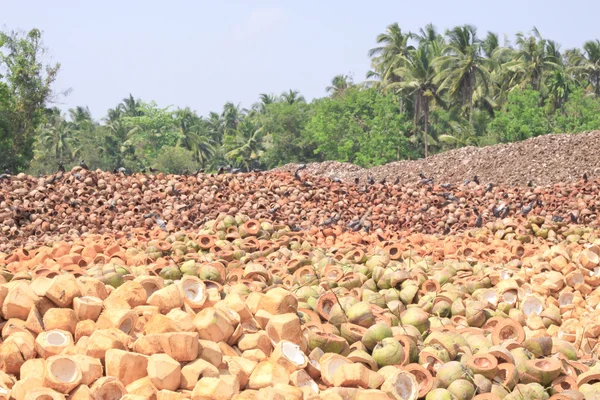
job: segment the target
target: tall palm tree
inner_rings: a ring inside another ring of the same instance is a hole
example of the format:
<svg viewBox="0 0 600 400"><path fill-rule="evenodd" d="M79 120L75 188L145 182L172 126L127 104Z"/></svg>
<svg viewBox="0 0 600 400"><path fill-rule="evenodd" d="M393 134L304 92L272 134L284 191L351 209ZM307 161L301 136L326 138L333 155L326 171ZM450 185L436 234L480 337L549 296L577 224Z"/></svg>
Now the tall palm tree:
<svg viewBox="0 0 600 400"><path fill-rule="evenodd" d="M282 93L281 98L282 101L289 104L299 103L303 103L305 102L305 98L297 91L293 90L290 89L289 91L285 92Z"/></svg>
<svg viewBox="0 0 600 400"><path fill-rule="evenodd" d="M416 50L410 51L407 57L404 57L404 64L393 72L401 78L400 82L389 84L394 88L414 97L415 111L415 125L418 118L422 113L424 121L424 154L426 159L428 155L429 116L431 99L441 102L438 91L438 87L435 81L436 71L433 65L433 60L441 55L441 50L438 44L432 43L422 45Z"/></svg>
<svg viewBox="0 0 600 400"><path fill-rule="evenodd" d="M505 64L509 71L515 73L520 79L522 83L521 86L528 84L535 90L541 90L548 72L558 67L558 62L557 55L555 51L556 47L551 44L541 36L540 32L534 26L531 35L527 36L522 33L517 33L517 47L514 61Z"/></svg>
<svg viewBox="0 0 600 400"><path fill-rule="evenodd" d="M69 117L74 129L81 130L86 130L91 128L94 124L89 107L77 106L74 108L69 109Z"/></svg>
<svg viewBox="0 0 600 400"><path fill-rule="evenodd" d="M447 32L448 43L444 50L444 55L435 59L434 64L439 72L435 80L440 84L439 90L447 90L450 96L460 98L461 104L468 107L469 122L472 122L473 100L473 95L479 84L487 94L490 72L496 65L493 60L482 56L481 43L477 36L476 28L470 24L453 28Z"/></svg>
<svg viewBox="0 0 600 400"><path fill-rule="evenodd" d="M404 33L397 23L393 23L387 27L385 32L378 35L376 39L378 46L369 50L368 54L372 59L375 70L380 76L382 81L397 81L393 75L393 71L400 66L403 58L407 56L409 51L414 50L413 46L409 45L409 41L414 35L410 32Z"/></svg>
<svg viewBox="0 0 600 400"><path fill-rule="evenodd" d="M64 119L60 112L55 112L51 119L41 127L39 137L40 143L42 144L44 153L50 155L56 159L69 162L73 161L79 151L77 136L77 132L73 129L73 125Z"/></svg>
<svg viewBox="0 0 600 400"><path fill-rule="evenodd" d="M338 97L342 95L347 89L353 85L351 77L347 75L336 75L332 80L330 86L327 86L326 91L333 97Z"/></svg>
<svg viewBox="0 0 600 400"><path fill-rule="evenodd" d="M208 159L213 155L215 150L211 138L206 135L206 123L188 108L183 109L179 109L175 111L175 119L179 132L179 137L176 146L180 146L192 151L197 161L204 166Z"/></svg>
<svg viewBox="0 0 600 400"><path fill-rule="evenodd" d="M583 53L577 52L572 53L570 60L573 65L571 69L575 74L587 80L588 83L591 87L596 96L600 96L600 40L594 40L585 42L583 46Z"/></svg>
<svg viewBox="0 0 600 400"><path fill-rule="evenodd" d="M133 117L139 116L143 114L140 108L141 102L138 98L137 101L130 93L129 97L124 98L121 103L119 107L123 110L123 112L126 116Z"/></svg>
<svg viewBox="0 0 600 400"><path fill-rule="evenodd" d="M253 109L262 114L265 114L268 106L271 104L275 103L278 99L273 94L269 94L261 93L259 96L259 101L253 105Z"/></svg>
<svg viewBox="0 0 600 400"><path fill-rule="evenodd" d="M440 46L443 42L443 37L438 31L436 27L432 23L428 23L425 27L420 29L418 34L413 34L413 36L419 43L419 45L429 44L434 43L438 43Z"/></svg>
<svg viewBox="0 0 600 400"><path fill-rule="evenodd" d="M244 167L248 170L257 165L261 156L264 154L265 148L263 140L265 136L264 130L264 126L257 127L251 120L246 119L238 125L235 134L231 133L226 136L224 143L224 147L226 151L225 157L236 165Z"/></svg>

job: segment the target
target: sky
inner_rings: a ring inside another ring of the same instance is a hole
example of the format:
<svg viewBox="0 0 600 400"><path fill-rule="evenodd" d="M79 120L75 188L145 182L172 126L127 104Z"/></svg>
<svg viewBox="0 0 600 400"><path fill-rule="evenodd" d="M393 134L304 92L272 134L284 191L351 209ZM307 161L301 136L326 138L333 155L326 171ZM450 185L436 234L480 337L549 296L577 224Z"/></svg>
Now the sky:
<svg viewBox="0 0 600 400"><path fill-rule="evenodd" d="M60 100L59 106L65 110L78 105L88 105L95 119L104 118L107 108L113 108L130 93L145 101L155 100L160 106L189 107L202 115L221 110L224 103L230 101L249 108L261 93L279 93L291 89L300 91L308 100L325 95L325 89L336 74L351 74L356 82L363 80L370 64L366 51L375 46L375 37L391 23L398 22L402 30L415 31L431 22L440 30L467 23L475 25L482 37L490 30L513 40L516 32L528 32L535 25L545 37L558 41L564 49L581 46L586 40L600 38L596 19L600 11L600 2L588 0L506 0L493 2L464 0L394 1L323 0L285 1L234 0L212 1L105 0L101 1L29 0L0 0L0 30L40 28L44 33L44 41L51 57L47 60L62 63L55 87L56 92L71 89L71 93Z"/></svg>

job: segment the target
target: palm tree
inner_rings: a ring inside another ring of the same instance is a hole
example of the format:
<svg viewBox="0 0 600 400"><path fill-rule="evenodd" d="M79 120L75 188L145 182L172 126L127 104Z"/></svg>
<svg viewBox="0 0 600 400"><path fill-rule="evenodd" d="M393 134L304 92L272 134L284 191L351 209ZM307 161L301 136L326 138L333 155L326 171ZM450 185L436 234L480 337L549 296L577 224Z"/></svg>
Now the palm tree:
<svg viewBox="0 0 600 400"><path fill-rule="evenodd" d="M179 109L175 111L175 121L178 126L179 134L177 145L192 151L197 161L203 166L214 153L213 141L206 134L206 125L204 121L198 117L196 113L187 108L183 109Z"/></svg>
<svg viewBox="0 0 600 400"><path fill-rule="evenodd" d="M372 61L375 70L379 75L382 81L398 81L393 75L393 71L400 66L402 61L414 47L408 43L413 36L412 32L403 33L397 22L387 27L385 32L378 35L376 39L378 46L369 50L368 55L373 59Z"/></svg>
<svg viewBox="0 0 600 400"><path fill-rule="evenodd" d="M330 93L332 97L338 97L342 95L347 89L353 85L351 77L347 75L336 75L332 80L331 85L326 88L327 93Z"/></svg>
<svg viewBox="0 0 600 400"><path fill-rule="evenodd" d="M429 116L430 108L430 103L432 99L441 102L438 92L438 87L434 80L436 73L433 64L433 60L440 55L440 47L434 42L422 45L416 50L410 51L407 57L403 57L404 64L393 72L401 78L400 82L390 84L391 88L396 88L405 93L414 97L415 111L415 124L422 113L424 120L424 154L426 159L428 155Z"/></svg>
<svg viewBox="0 0 600 400"><path fill-rule="evenodd" d="M444 55L434 60L434 64L439 72L435 80L440 84L439 90L448 90L449 96L459 97L462 105L468 105L469 123L472 119L473 103L473 95L479 84L484 90L485 95L488 90L488 84L490 80L490 70L497 65L492 59L483 57L481 53L481 43L477 37L476 27L469 25L464 25L453 29L447 32L448 44L444 50Z"/></svg>
<svg viewBox="0 0 600 400"><path fill-rule="evenodd" d="M144 113L140 110L141 102L138 98L137 101L130 93L129 97L124 98L119 106L122 110L125 115L131 117L141 116Z"/></svg>
<svg viewBox="0 0 600 400"><path fill-rule="evenodd" d="M442 35L438 31L436 27L432 23L428 23L425 27L420 29L418 34L413 34L414 38L418 41L420 45L435 43L442 44L444 39Z"/></svg>
<svg viewBox="0 0 600 400"><path fill-rule="evenodd" d="M259 96L259 101L253 105L253 109L262 114L265 114L269 105L274 103L278 100L277 99L274 95L270 94L261 93Z"/></svg>
<svg viewBox="0 0 600 400"><path fill-rule="evenodd" d="M285 92L283 92L281 96L281 100L285 103L290 104L290 105L296 103L303 103L305 102L305 98L297 91L293 90L290 89L289 91Z"/></svg>
<svg viewBox="0 0 600 400"><path fill-rule="evenodd" d="M73 129L73 125L64 119L59 110L55 110L48 122L41 127L39 137L40 143L42 144L44 153L53 157L57 160L62 160L70 162L75 158L79 150L78 145L76 130Z"/></svg>
<svg viewBox="0 0 600 400"><path fill-rule="evenodd" d="M89 107L85 106L85 107L81 106L77 106L74 108L69 109L69 117L74 129L80 130L84 130L89 129L94 125Z"/></svg>
<svg viewBox="0 0 600 400"><path fill-rule="evenodd" d="M573 64L572 71L577 75L586 79L596 96L600 96L600 40L597 39L592 41L586 41L583 46L584 55L580 52L574 52L570 58L571 63Z"/></svg>
<svg viewBox="0 0 600 400"><path fill-rule="evenodd" d="M558 67L558 61L556 51L556 47L543 38L538 30L534 27L531 35L527 36L522 33L517 33L517 49L514 55L516 59L504 65L513 73L520 78L522 85L529 84L535 90L539 91L543 88L544 79L549 71Z"/></svg>
<svg viewBox="0 0 600 400"><path fill-rule="evenodd" d="M264 154L265 148L263 141L264 137L264 126L258 127L249 119L245 119L238 126L235 134L229 134L225 137L224 146L226 152L225 157L236 165L244 167L248 170L257 165L261 156Z"/></svg>

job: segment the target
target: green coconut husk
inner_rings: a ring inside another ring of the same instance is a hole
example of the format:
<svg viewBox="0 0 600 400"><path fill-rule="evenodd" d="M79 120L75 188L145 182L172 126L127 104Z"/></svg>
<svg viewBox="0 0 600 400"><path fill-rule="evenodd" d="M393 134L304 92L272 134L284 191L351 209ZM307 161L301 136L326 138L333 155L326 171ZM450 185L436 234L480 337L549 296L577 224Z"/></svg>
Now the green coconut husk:
<svg viewBox="0 0 600 400"><path fill-rule="evenodd" d="M454 399L459 400L470 400L474 397L475 393L475 386L469 381L465 379L457 379L450 384L447 389L454 397Z"/></svg>
<svg viewBox="0 0 600 400"><path fill-rule="evenodd" d="M362 343L366 346L369 351L373 350L377 344L379 342L385 338L393 337L393 334L390 326L384 323L377 323L367 329L362 339Z"/></svg>
<svg viewBox="0 0 600 400"><path fill-rule="evenodd" d="M389 365L401 364L405 356L403 348L399 341L392 337L388 337L383 339L373 347L372 356L379 368Z"/></svg>

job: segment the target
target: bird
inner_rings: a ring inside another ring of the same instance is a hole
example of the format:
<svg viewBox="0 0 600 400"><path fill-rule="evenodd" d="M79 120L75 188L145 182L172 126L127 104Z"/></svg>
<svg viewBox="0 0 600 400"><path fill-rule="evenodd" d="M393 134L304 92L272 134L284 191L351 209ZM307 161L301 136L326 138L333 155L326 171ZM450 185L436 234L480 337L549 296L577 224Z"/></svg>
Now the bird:
<svg viewBox="0 0 600 400"><path fill-rule="evenodd" d="M218 168L217 175L221 175L224 171L224 167L222 166L221 166Z"/></svg>
<svg viewBox="0 0 600 400"><path fill-rule="evenodd" d="M59 172L65 173L63 172L65 172L65 168L63 163L62 161L58 163L58 168Z"/></svg>
<svg viewBox="0 0 600 400"><path fill-rule="evenodd" d="M145 167L141 167L140 172L145 174L146 172L146 168Z"/></svg>
<svg viewBox="0 0 600 400"><path fill-rule="evenodd" d="M534 203L535 205L535 201L531 201L527 206L523 207L520 213L526 217L533 208Z"/></svg>
<svg viewBox="0 0 600 400"><path fill-rule="evenodd" d="M11 175L9 174L0 174L0 181L6 180L10 180L11 179Z"/></svg>
<svg viewBox="0 0 600 400"><path fill-rule="evenodd" d="M475 207L473 210L474 212L475 210L475 215L477 215L477 219L475 221L475 228L481 228L481 227L483 224L483 218L479 212Z"/></svg>
<svg viewBox="0 0 600 400"><path fill-rule="evenodd" d="M396 185L398 185L400 181L400 178L399 177L395 177L397 178L395 179L393 184Z"/></svg>
<svg viewBox="0 0 600 400"><path fill-rule="evenodd" d="M305 164L300 164L296 170L295 169L294 175L296 180L302 180L300 174L299 176L299 171L303 170L307 168L307 165Z"/></svg>
<svg viewBox="0 0 600 400"><path fill-rule="evenodd" d="M154 217L155 219L156 224L158 225L160 229L166 232L167 230L165 221L161 219L157 213L153 211L149 214L144 215L145 219L146 218Z"/></svg>
<svg viewBox="0 0 600 400"><path fill-rule="evenodd" d="M419 183L421 185L432 185L433 183L433 178L424 178L426 179L421 179Z"/></svg>
<svg viewBox="0 0 600 400"><path fill-rule="evenodd" d="M387 177L383 177L381 181L380 180L380 184L385 185L386 183L386 181Z"/></svg>
<svg viewBox="0 0 600 400"><path fill-rule="evenodd" d="M201 168L201 169L196 170L194 173L194 175L198 175L199 174L204 173L205 170Z"/></svg>
<svg viewBox="0 0 600 400"><path fill-rule="evenodd" d="M259 168L255 168L251 171L254 173L259 173L263 171Z"/></svg>
<svg viewBox="0 0 600 400"><path fill-rule="evenodd" d="M444 189L448 190L453 186L449 183L444 183L439 186L442 187Z"/></svg>
<svg viewBox="0 0 600 400"><path fill-rule="evenodd" d="M418 173L420 174L419 175L421 179L427 179L427 178L422 171Z"/></svg>
<svg viewBox="0 0 600 400"><path fill-rule="evenodd" d="M478 176L476 174L473 178L473 182L475 182L478 186L480 183L480 181Z"/></svg>
<svg viewBox="0 0 600 400"><path fill-rule="evenodd" d="M127 169L123 167L119 167L117 170L117 172L122 174L127 175Z"/></svg>
<svg viewBox="0 0 600 400"><path fill-rule="evenodd" d="M570 212L570 219L572 223L576 224L578 221L578 217L574 212Z"/></svg>
<svg viewBox="0 0 600 400"><path fill-rule="evenodd" d="M171 191L175 196L179 196L181 193L173 184L171 187Z"/></svg>
<svg viewBox="0 0 600 400"><path fill-rule="evenodd" d="M465 186L469 184L471 181L469 179L465 179L463 182L463 186L464 184Z"/></svg>
<svg viewBox="0 0 600 400"><path fill-rule="evenodd" d="M587 172L583 174L583 179L586 184L588 181L588 177Z"/></svg>
<svg viewBox="0 0 600 400"><path fill-rule="evenodd" d="M505 206L500 216L502 219L506 218L510 210L509 206Z"/></svg>
<svg viewBox="0 0 600 400"><path fill-rule="evenodd" d="M452 194L450 193L442 193L442 195L446 200L451 201L458 201L458 198Z"/></svg>
<svg viewBox="0 0 600 400"><path fill-rule="evenodd" d="M82 175L78 173L74 173L73 175L77 180L81 181L83 178L83 176Z"/></svg>
<svg viewBox="0 0 600 400"><path fill-rule="evenodd" d="M488 183L485 189L484 194L489 192L493 189L494 185L492 183Z"/></svg>
<svg viewBox="0 0 600 400"><path fill-rule="evenodd" d="M152 173L154 173L158 172L158 169L151 167L149 167L149 171Z"/></svg>
<svg viewBox="0 0 600 400"><path fill-rule="evenodd" d="M83 159L80 162L80 167L85 170L89 170L88 166L87 165Z"/></svg>
<svg viewBox="0 0 600 400"><path fill-rule="evenodd" d="M508 210L508 205L507 207L506 203L502 202L501 204L496 207L494 207L492 211L494 216L497 218L503 217L502 216L504 212L505 214L505 210Z"/></svg>
<svg viewBox="0 0 600 400"><path fill-rule="evenodd" d="M6 175L12 175L11 171L10 171L6 165L3 165L3 174Z"/></svg>
<svg viewBox="0 0 600 400"><path fill-rule="evenodd" d="M335 183L341 183L341 179L338 177L334 177L330 179L332 180L331 181Z"/></svg>
<svg viewBox="0 0 600 400"><path fill-rule="evenodd" d="M236 174L241 172L241 168L232 168L231 171L232 174Z"/></svg>
<svg viewBox="0 0 600 400"><path fill-rule="evenodd" d="M270 210L269 208L269 213L273 214L278 210L279 210L281 206L279 205L281 204L275 204L275 206L273 206Z"/></svg>
<svg viewBox="0 0 600 400"><path fill-rule="evenodd" d="M359 179L358 177L355 177L354 180L355 185L359 185L360 180Z"/></svg>
<svg viewBox="0 0 600 400"><path fill-rule="evenodd" d="M563 222L564 218L560 216L556 215L554 215L554 217L553 215L551 219L552 221L553 222Z"/></svg>
<svg viewBox="0 0 600 400"><path fill-rule="evenodd" d="M367 183L370 185L374 185L375 183L374 179L373 177L369 175L367 178Z"/></svg>
<svg viewBox="0 0 600 400"><path fill-rule="evenodd" d="M527 186L529 187L533 187L534 185L533 181L531 179L529 182L528 180Z"/></svg>
<svg viewBox="0 0 600 400"><path fill-rule="evenodd" d="M341 217L342 216L338 213L337 213L332 217L328 218L320 225L323 226L328 226L333 224L337 222Z"/></svg>

